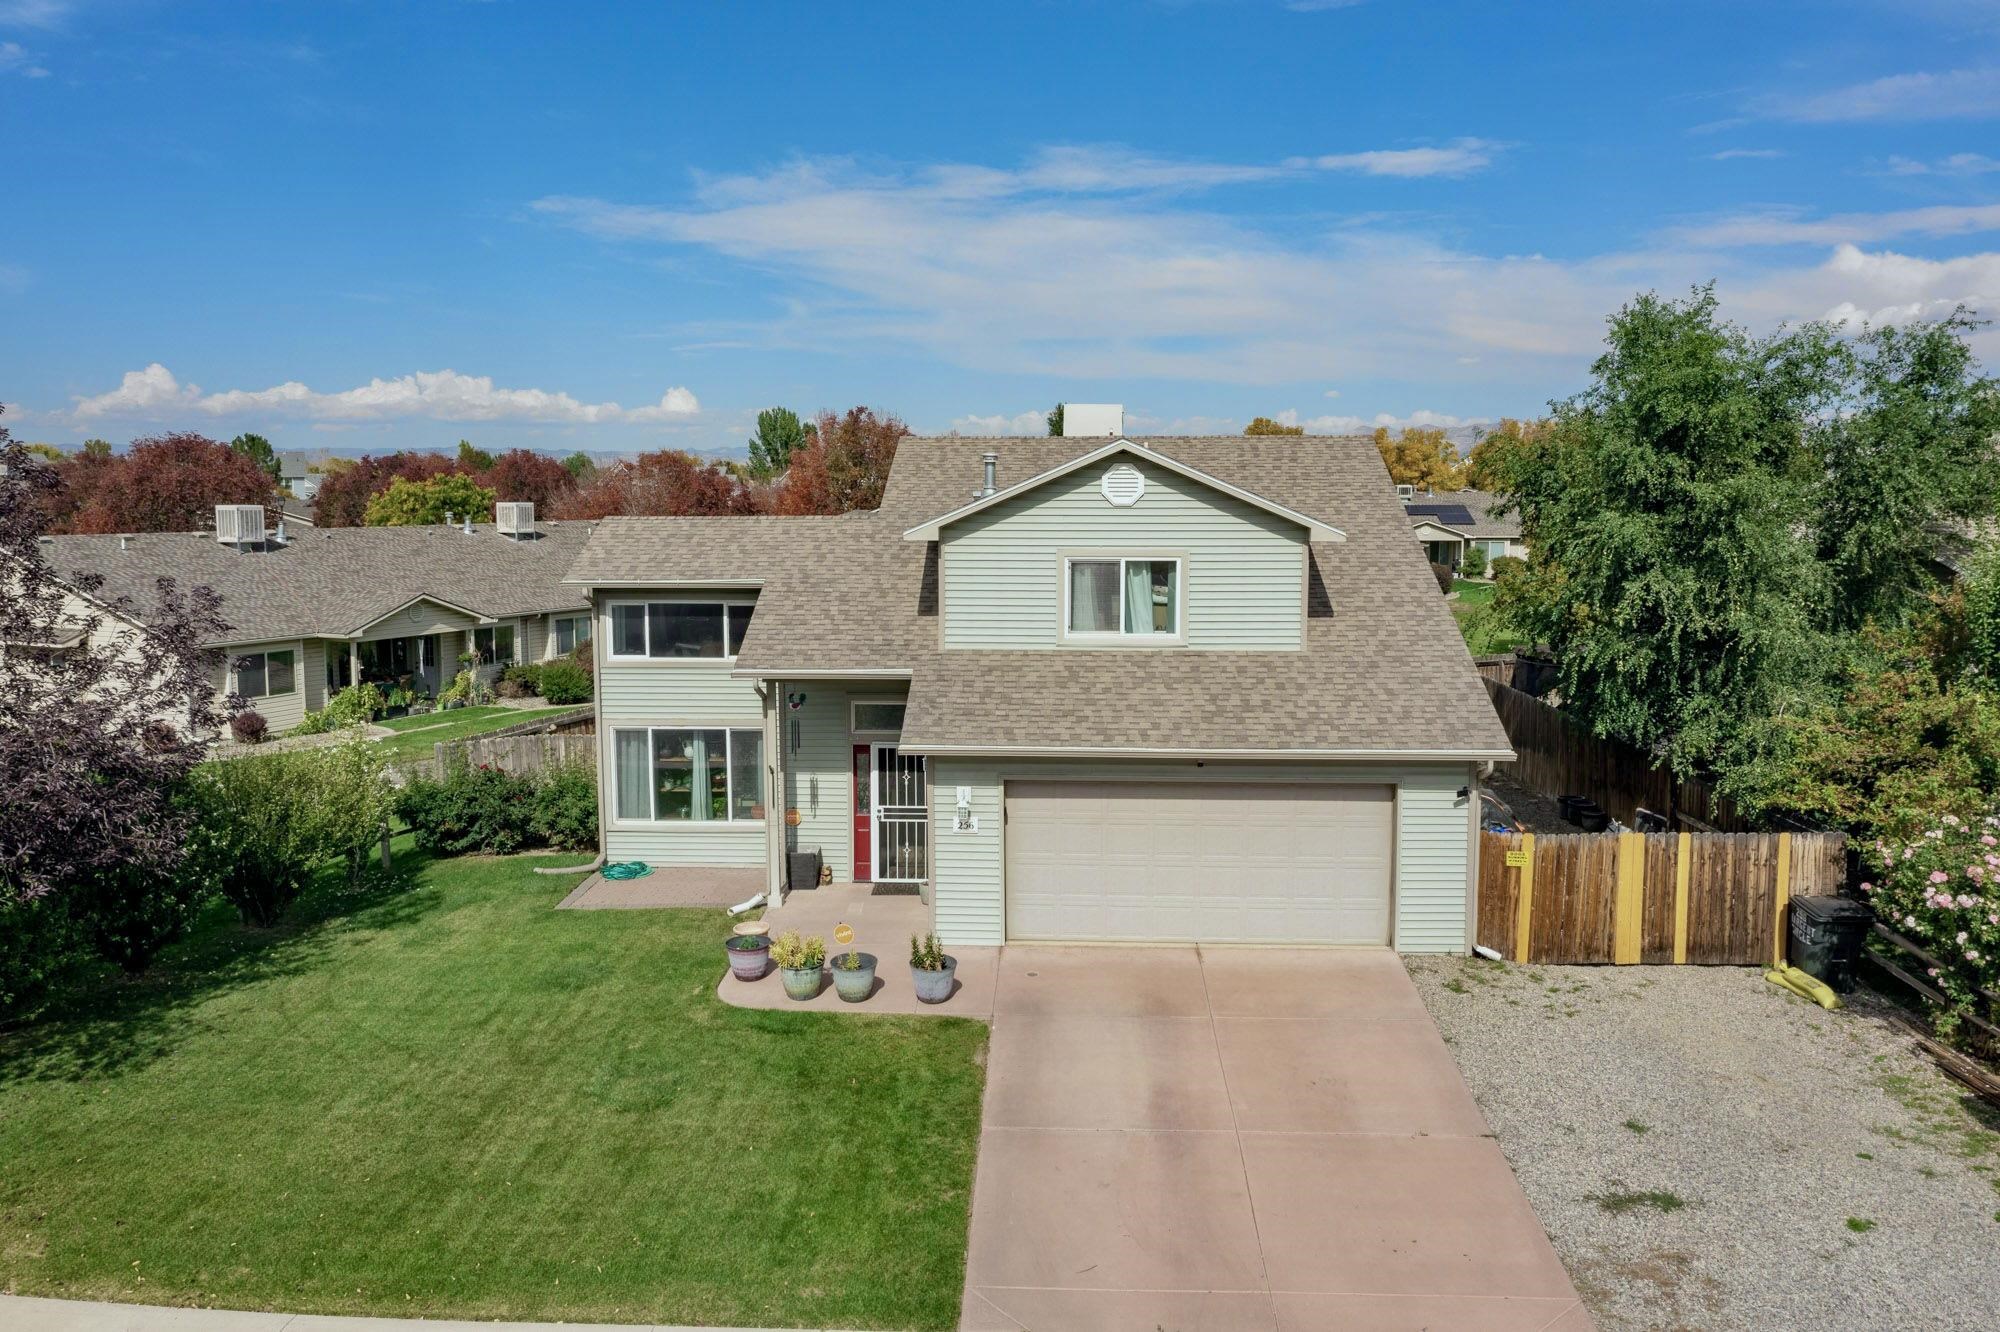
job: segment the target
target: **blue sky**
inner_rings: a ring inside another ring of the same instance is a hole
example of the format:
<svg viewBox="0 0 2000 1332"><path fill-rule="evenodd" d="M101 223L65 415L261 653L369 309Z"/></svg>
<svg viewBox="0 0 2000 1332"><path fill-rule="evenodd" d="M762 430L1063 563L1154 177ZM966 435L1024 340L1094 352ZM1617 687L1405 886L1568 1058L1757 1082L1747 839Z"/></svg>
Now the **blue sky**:
<svg viewBox="0 0 2000 1332"><path fill-rule="evenodd" d="M129 0L0 0L0 395L17 436L66 443L191 428L222 437L256 428L286 447L447 447L464 435L490 447L737 450L758 408L878 405L923 431L1027 429L1057 399L1125 402L1133 431L1233 430L1258 413L1334 429L1531 414L1583 384L1607 314L1636 291L1715 279L1729 314L1758 328L1809 318L1896 320L1968 303L2000 314L2000 5L1939 0L1653 4L1230 0L895 5L171 4Z"/></svg>

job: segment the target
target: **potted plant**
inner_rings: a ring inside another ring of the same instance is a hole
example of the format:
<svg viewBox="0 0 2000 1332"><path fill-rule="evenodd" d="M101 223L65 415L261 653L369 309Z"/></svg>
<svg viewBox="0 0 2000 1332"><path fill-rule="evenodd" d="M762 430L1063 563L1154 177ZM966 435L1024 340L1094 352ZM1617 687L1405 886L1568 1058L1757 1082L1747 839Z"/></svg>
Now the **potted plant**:
<svg viewBox="0 0 2000 1332"><path fill-rule="evenodd" d="M850 950L832 959L832 972L836 990L841 1000L848 1002L861 1002L869 997L873 989L878 958L874 955L854 950Z"/></svg>
<svg viewBox="0 0 2000 1332"><path fill-rule="evenodd" d="M724 943L732 975L741 980L754 981L764 976L768 970L771 954L771 941L766 934L731 935Z"/></svg>
<svg viewBox="0 0 2000 1332"><path fill-rule="evenodd" d="M793 1000L806 1001L818 996L822 984L822 967L826 956L824 939L819 936L800 936L796 931L787 931L771 943L770 958L780 970L786 992Z"/></svg>
<svg viewBox="0 0 2000 1332"><path fill-rule="evenodd" d="M952 994L957 959L944 953L934 932L921 937L912 934L910 960L913 985L919 1001L932 1004L943 1002Z"/></svg>

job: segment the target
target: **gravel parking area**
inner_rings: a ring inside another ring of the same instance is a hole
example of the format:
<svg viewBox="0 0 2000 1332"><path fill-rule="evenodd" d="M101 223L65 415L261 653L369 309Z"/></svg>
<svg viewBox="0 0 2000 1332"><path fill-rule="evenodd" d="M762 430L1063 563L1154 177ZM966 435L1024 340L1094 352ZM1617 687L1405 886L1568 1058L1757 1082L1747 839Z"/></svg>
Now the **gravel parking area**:
<svg viewBox="0 0 2000 1332"><path fill-rule="evenodd" d="M1874 1328L2000 1328L2000 1114L1936 1070L1868 997L1832 1014L1779 992L1752 969L1679 967L1520 967L1474 959L1410 957L1405 961L1491 1128L1601 1329Z"/></svg>

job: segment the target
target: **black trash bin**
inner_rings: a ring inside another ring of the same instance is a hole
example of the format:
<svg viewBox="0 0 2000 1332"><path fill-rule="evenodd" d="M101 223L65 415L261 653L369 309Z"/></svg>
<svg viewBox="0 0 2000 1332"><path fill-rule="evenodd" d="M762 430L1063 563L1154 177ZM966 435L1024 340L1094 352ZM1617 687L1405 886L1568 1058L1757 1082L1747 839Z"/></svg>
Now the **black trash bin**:
<svg viewBox="0 0 2000 1332"><path fill-rule="evenodd" d="M821 847L813 846L789 852L787 858L787 890L816 889L820 883L822 859Z"/></svg>
<svg viewBox="0 0 2000 1332"><path fill-rule="evenodd" d="M1853 989L1854 972L1875 914L1866 904L1849 898L1832 896L1800 896L1790 900L1789 961L1840 993Z"/></svg>

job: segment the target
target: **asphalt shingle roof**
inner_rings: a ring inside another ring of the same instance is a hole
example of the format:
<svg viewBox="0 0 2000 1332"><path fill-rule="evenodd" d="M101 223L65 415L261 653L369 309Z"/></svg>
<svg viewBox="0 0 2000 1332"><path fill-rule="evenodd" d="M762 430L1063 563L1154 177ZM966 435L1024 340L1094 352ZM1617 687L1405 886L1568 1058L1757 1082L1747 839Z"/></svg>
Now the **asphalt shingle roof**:
<svg viewBox="0 0 2000 1332"><path fill-rule="evenodd" d="M903 532L966 505L981 479L981 454L996 451L1003 490L1104 446L1095 438L910 438L901 442L880 510L834 518L625 518L604 520L576 564L571 579L595 584L758 579L758 608L737 660L737 672L773 676L804 672L908 670L914 676L902 740L916 749L1069 748L1108 751L1507 753L1507 740L1370 438L1233 436L1134 440L1218 479L1341 529L1346 542L1315 545L1305 651L941 651L938 642L935 545L901 539Z"/></svg>
<svg viewBox="0 0 2000 1332"><path fill-rule="evenodd" d="M105 581L93 595L104 601L126 598L142 623L155 605L157 579L171 576L183 590L205 584L222 596L221 613L232 627L218 643L237 643L350 634L423 595L490 617L589 608L580 590L561 581L596 526L590 521L539 522L535 539L521 542L499 535L491 524L475 525L471 533L444 527L293 528L287 544L240 551L217 542L212 533L145 533L127 536L56 536L42 548L59 575L99 574Z"/></svg>
<svg viewBox="0 0 2000 1332"><path fill-rule="evenodd" d="M1470 539L1520 539L1522 532L1519 516L1510 513L1503 515L1496 512L1509 498L1504 495L1474 490L1463 490L1419 497L1405 508L1413 526L1420 522L1428 522L1450 529ZM1430 512L1442 508L1462 509L1465 515Z"/></svg>

